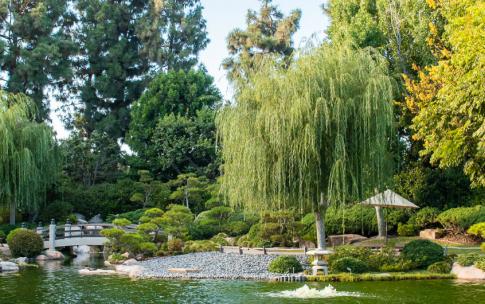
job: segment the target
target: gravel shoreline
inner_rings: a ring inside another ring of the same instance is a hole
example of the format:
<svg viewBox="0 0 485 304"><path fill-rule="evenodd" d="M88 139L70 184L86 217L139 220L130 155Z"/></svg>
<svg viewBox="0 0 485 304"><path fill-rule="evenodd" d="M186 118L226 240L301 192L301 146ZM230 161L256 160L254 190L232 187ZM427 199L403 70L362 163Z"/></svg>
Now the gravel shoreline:
<svg viewBox="0 0 485 304"><path fill-rule="evenodd" d="M206 252L156 258L137 263L142 269L137 278L174 278L197 279L226 279L235 280L239 279L252 280L270 280L282 275L280 274L270 273L267 269L270 262L278 256L276 255L242 255L234 253ZM182 273L172 273L167 270L171 268L187 268L198 269L198 272ZM307 257L303 255L295 256L304 266L306 263Z"/></svg>

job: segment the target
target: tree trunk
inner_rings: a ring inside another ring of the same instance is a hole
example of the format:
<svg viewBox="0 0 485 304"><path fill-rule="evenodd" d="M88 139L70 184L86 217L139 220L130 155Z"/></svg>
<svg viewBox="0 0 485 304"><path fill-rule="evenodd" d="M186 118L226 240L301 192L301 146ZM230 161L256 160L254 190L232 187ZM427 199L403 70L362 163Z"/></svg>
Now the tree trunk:
<svg viewBox="0 0 485 304"><path fill-rule="evenodd" d="M16 204L13 202L11 202L10 205L10 225L15 225L16 219Z"/></svg>
<svg viewBox="0 0 485 304"><path fill-rule="evenodd" d="M317 248L322 250L326 249L326 243L325 239L326 239L325 231L324 216L324 212L316 211L315 214L316 225L317 239Z"/></svg>
<svg viewBox="0 0 485 304"><path fill-rule="evenodd" d="M378 236L379 238L383 238L387 237L386 225L384 216L382 208L378 206L375 206L376 214L378 225Z"/></svg>

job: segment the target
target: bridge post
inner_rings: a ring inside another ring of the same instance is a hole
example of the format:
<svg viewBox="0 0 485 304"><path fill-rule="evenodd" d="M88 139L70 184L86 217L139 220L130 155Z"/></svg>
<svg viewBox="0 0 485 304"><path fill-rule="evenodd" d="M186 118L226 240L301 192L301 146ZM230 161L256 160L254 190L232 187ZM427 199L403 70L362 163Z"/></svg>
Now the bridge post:
<svg viewBox="0 0 485 304"><path fill-rule="evenodd" d="M55 250L56 229L56 225L54 219L53 220L52 218L51 223L49 226L49 250Z"/></svg>
<svg viewBox="0 0 485 304"><path fill-rule="evenodd" d="M66 224L65 225L65 229L64 227L65 235L64 233L65 238L70 238L72 236L71 233L71 224L70 220L67 220Z"/></svg>

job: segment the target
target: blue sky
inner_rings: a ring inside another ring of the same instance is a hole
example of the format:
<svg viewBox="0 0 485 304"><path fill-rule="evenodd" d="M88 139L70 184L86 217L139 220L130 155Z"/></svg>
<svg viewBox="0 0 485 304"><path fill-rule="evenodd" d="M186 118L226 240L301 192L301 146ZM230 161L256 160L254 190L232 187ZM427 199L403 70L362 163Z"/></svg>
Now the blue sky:
<svg viewBox="0 0 485 304"><path fill-rule="evenodd" d="M231 90L226 78L225 73L221 66L222 60L228 56L226 48L226 38L229 32L236 28L244 29L247 10L250 9L258 10L259 6L259 0L201 0L204 10L203 14L207 22L207 30L211 41L207 47L200 55L200 62L205 65L210 75L212 75L217 86L226 99L231 99ZM304 46L306 40L313 37L319 40L324 39L324 32L329 23L329 19L322 13L321 4L326 0L274 0L273 3L277 5L286 16L292 10L298 8L302 10L302 17L300 23L300 28L294 37L295 47ZM57 133L57 138L65 138L69 135L61 123L57 113L53 109L51 116L53 126ZM56 102L52 102L52 107L56 109Z"/></svg>

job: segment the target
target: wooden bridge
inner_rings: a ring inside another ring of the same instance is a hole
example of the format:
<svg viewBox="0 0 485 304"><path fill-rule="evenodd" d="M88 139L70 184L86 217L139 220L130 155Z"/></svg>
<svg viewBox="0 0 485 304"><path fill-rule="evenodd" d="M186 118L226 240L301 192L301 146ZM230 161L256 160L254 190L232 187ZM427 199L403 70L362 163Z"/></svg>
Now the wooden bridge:
<svg viewBox="0 0 485 304"><path fill-rule="evenodd" d="M108 239L100 234L100 231L106 228L110 228L115 227L111 224L102 223L74 224L56 225L53 221L47 228L43 227L39 227L35 230L43 237L44 249L54 250L55 248L79 246L83 245L92 246L103 246Z"/></svg>

